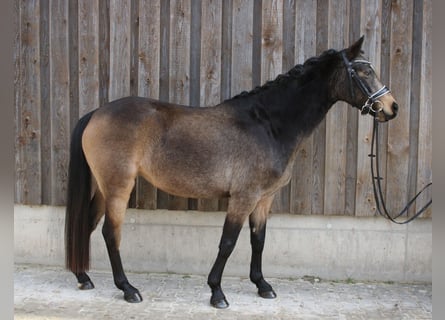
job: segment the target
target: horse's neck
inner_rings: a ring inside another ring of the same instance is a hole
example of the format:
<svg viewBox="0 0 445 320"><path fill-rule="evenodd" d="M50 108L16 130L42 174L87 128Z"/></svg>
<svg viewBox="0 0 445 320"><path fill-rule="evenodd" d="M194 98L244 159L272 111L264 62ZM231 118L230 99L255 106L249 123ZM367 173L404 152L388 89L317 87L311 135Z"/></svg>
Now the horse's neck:
<svg viewBox="0 0 445 320"><path fill-rule="evenodd" d="M269 114L269 119L271 123L271 127L276 128L277 135L276 139L285 144L289 144L288 148L293 149L301 142L302 138L311 134L318 125L325 117L328 111L334 102L329 99L327 86L308 84L303 88L291 89L287 92L278 90L275 92L271 91L268 96L266 91L259 99L264 108Z"/></svg>

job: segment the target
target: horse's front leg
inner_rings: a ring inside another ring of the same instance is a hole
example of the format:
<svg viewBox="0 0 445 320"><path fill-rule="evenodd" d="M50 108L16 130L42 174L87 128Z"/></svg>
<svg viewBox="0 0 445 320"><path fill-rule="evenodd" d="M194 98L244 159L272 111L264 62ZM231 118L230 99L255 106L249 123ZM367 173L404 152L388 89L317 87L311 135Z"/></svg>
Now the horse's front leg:
<svg viewBox="0 0 445 320"><path fill-rule="evenodd" d="M208 285L210 286L212 293L210 301L211 305L219 309L227 308L229 304L221 288L221 279L225 265L235 246L241 229L243 224L231 222L227 216L223 228L223 233L220 241L218 254L215 262L208 277Z"/></svg>
<svg viewBox="0 0 445 320"><path fill-rule="evenodd" d="M245 198L242 199L237 197L232 196L229 201L228 209L219 246L219 251L215 262L208 277L208 285L210 286L212 293L210 301L211 305L219 309L227 308L229 305L221 288L221 280L225 265L235 246L244 222L247 217L256 205L256 201L252 201Z"/></svg>
<svg viewBox="0 0 445 320"><path fill-rule="evenodd" d="M264 298L271 299L276 298L276 294L269 283L267 283L264 279L262 271L262 255L265 242L267 217L274 197L270 197L259 202L253 213L249 217L250 234L252 253L250 269L250 280L257 286L259 295Z"/></svg>

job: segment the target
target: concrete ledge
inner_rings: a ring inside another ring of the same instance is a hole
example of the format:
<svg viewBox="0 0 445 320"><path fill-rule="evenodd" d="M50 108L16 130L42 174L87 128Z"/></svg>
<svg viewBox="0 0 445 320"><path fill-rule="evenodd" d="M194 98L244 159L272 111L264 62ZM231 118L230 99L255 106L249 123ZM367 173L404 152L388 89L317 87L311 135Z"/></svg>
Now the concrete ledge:
<svg viewBox="0 0 445 320"><path fill-rule="evenodd" d="M361 218L328 216L299 216L284 214L274 214L268 222L268 231L263 261L263 270L266 277L295 278L308 275L334 280L354 279L361 280L424 282L432 282L432 219L420 219L403 226L395 225L380 217ZM221 212L172 211L162 210L152 211L129 209L123 229L121 252L124 268L129 271L142 272L165 272L207 275L216 257L225 214ZM16 205L14 215L15 262L62 266L64 262L64 207L34 206ZM234 276L248 276L250 261L250 243L248 229L245 225L233 254L229 260L224 274ZM92 236L92 268L110 270L109 260L99 226Z"/></svg>

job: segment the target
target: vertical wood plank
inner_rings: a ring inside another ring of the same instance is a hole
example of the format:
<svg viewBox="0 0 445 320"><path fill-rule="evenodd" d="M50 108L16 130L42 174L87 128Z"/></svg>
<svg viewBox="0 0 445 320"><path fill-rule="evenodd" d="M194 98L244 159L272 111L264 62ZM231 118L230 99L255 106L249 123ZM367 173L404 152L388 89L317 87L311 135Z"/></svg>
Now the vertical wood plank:
<svg viewBox="0 0 445 320"><path fill-rule="evenodd" d="M138 72L139 70L138 65L139 55L138 57L139 37L139 4L140 0L131 0L130 15L130 96L137 96L139 87L138 84L139 79Z"/></svg>
<svg viewBox="0 0 445 320"><path fill-rule="evenodd" d="M109 100L110 72L110 0L100 0L99 3L99 106L101 106Z"/></svg>
<svg viewBox="0 0 445 320"><path fill-rule="evenodd" d="M347 108L349 107L346 103L340 102L331 108L326 117L326 151L325 174L325 202L324 215L339 214L344 214L345 210L345 183L346 171L347 119ZM348 25L348 14L349 2L346 0L329 2L329 26L328 30L329 40L329 46L338 49L342 49L348 45L347 35L349 34Z"/></svg>
<svg viewBox="0 0 445 320"><path fill-rule="evenodd" d="M221 100L221 63L222 41L222 2L215 0L203 0L201 10L202 10L201 25L201 44L200 67L200 104L203 106L212 106L218 104ZM197 205L197 209L203 211L218 211L218 200L205 200L199 199Z"/></svg>
<svg viewBox="0 0 445 320"><path fill-rule="evenodd" d="M396 120L388 123L388 140L386 192L387 205L389 212L394 214L400 211L406 204L408 200L408 186L409 144L410 102L411 46L413 5L413 1L392 1L391 30L391 62L390 71L391 81L390 86L393 94L399 103L400 109Z"/></svg>
<svg viewBox="0 0 445 320"><path fill-rule="evenodd" d="M371 216L375 214L376 210L376 206L373 193L372 180L370 173L370 160L368 156L371 147L372 129L373 124L371 119L368 115L367 117L361 117L358 125L357 174L355 195L356 201L356 209L355 211L357 216ZM362 48L369 59L372 63L378 75L380 74L379 70L381 65L380 60L381 54L381 7L379 3L371 0L363 0L361 14L361 32L365 37L365 41Z"/></svg>
<svg viewBox="0 0 445 320"><path fill-rule="evenodd" d="M291 197L290 212L297 214L311 214L311 200L313 192L312 187L312 180L314 175L313 156L313 134L301 142L298 152L294 168L293 177L291 183ZM295 64L301 64L309 58L316 55L316 45L317 27L314 22L317 18L317 3L312 1L296 0L296 11L295 22L296 26L295 39Z"/></svg>
<svg viewBox="0 0 445 320"><path fill-rule="evenodd" d="M79 0L78 20L79 40L79 115L80 117L99 106L99 0Z"/></svg>
<svg viewBox="0 0 445 320"><path fill-rule="evenodd" d="M130 95L130 64L131 60L130 56L131 42L131 1L114 0L110 0L110 78L109 101Z"/></svg>
<svg viewBox="0 0 445 320"><path fill-rule="evenodd" d="M432 91L432 4L432 0L427 0L423 2L423 27L421 64L420 99L419 130L418 155L417 184L417 191L419 191L432 180ZM431 188L420 195L416 203L416 212L431 199L432 195ZM431 206L422 216L427 217L431 217L432 211Z"/></svg>
<svg viewBox="0 0 445 320"><path fill-rule="evenodd" d="M295 57L295 53L296 19L295 17L296 13L296 7L295 0L284 0L283 5L283 54L282 63L283 67L282 71L286 72L292 68L299 61ZM316 6L316 2L314 5Z"/></svg>
<svg viewBox="0 0 445 320"><path fill-rule="evenodd" d="M232 17L233 21L232 30L232 51L231 74L231 94L236 95L242 91L252 89L252 56L253 34L253 1L251 0L244 1L240 0L233 0Z"/></svg>
<svg viewBox="0 0 445 320"><path fill-rule="evenodd" d="M22 201L23 195L19 182L20 180L19 169L21 166L21 160L19 151L20 147L19 143L21 135L19 125L21 122L21 85L22 67L23 65L21 61L21 37L22 33L21 22L21 11L20 4L17 0L14 4L14 22L15 26L14 50L13 54L14 64L14 133L16 138L14 142L14 167L15 171L14 182L14 203L19 203Z"/></svg>
<svg viewBox="0 0 445 320"><path fill-rule="evenodd" d="M69 82L70 97L69 104L70 132L71 134L71 128L74 128L79 118L79 34L78 20L79 10L79 5L78 0L72 0L68 2L68 37L69 67L70 72L69 77L70 81Z"/></svg>
<svg viewBox="0 0 445 320"><path fill-rule="evenodd" d="M16 149L18 160L16 170L16 191L17 199L20 203L27 204L41 204L41 169L40 162L41 158L40 138L41 140L40 95L40 60L39 35L40 29L39 22L40 12L39 1L27 1L20 4L20 28L21 32L20 41L20 51L19 92L21 104L16 106L17 122L17 132Z"/></svg>
<svg viewBox="0 0 445 320"><path fill-rule="evenodd" d="M189 66L190 80L189 105L195 107L200 106L200 96L201 75L200 71L201 67L201 50L202 10L202 4L201 0L191 0L190 17L190 68ZM218 37L221 35L217 33L213 36Z"/></svg>
<svg viewBox="0 0 445 320"><path fill-rule="evenodd" d="M227 99L231 97L231 76L232 70L231 66L232 56L232 34L233 14L232 16L233 8L233 0L223 0L222 11L222 45L221 68L221 99L223 100Z"/></svg>
<svg viewBox="0 0 445 320"><path fill-rule="evenodd" d="M51 161L45 161L45 159L51 159L51 151L52 147L51 142L51 121L50 96L51 85L49 72L50 68L49 46L50 40L49 23L50 25L49 0L40 0L40 37L39 41L40 53L40 80L41 106L48 106L40 109L41 129L41 138L40 142L41 154L41 183L42 193L41 198L42 204L51 205L52 188L53 188L51 180Z"/></svg>
<svg viewBox="0 0 445 320"><path fill-rule="evenodd" d="M155 1L139 1L139 29L138 70L138 95L157 99L159 98L160 51L160 0ZM157 203L157 191L155 187L148 182L141 178L138 178L137 185L136 203L137 208L152 209L156 209Z"/></svg>
<svg viewBox="0 0 445 320"><path fill-rule="evenodd" d="M183 1L177 0L170 1L170 13L171 17L170 24L170 59L169 92L169 101L173 103L185 104L189 104L190 92L190 32L191 4L190 0ZM184 210L188 208L188 199L169 195L169 209L174 210Z"/></svg>
<svg viewBox="0 0 445 320"><path fill-rule="evenodd" d="M68 29L68 3L62 0L50 2L50 76L51 90L50 97L51 119L51 142L52 146L51 153L52 173L51 171L52 187L52 199L51 203L54 205L61 205L65 203L67 182L68 162L68 150L70 131L70 85L69 54Z"/></svg>

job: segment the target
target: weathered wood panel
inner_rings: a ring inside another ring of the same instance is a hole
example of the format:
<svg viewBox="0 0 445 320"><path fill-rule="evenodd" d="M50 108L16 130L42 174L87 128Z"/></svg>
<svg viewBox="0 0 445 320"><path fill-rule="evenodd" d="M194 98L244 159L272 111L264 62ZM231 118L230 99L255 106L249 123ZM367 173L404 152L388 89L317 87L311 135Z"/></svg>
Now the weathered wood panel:
<svg viewBox="0 0 445 320"><path fill-rule="evenodd" d="M96 18L99 16L99 0L79 0L78 23L79 37L78 41L79 47L79 117L96 108L99 104L99 45L99 19Z"/></svg>
<svg viewBox="0 0 445 320"><path fill-rule="evenodd" d="M61 205L65 202L68 166L70 126L70 97L69 44L67 35L68 33L68 3L62 0L50 2L50 48L49 52L50 66L50 99L51 121L51 168L52 204Z"/></svg>
<svg viewBox="0 0 445 320"><path fill-rule="evenodd" d="M130 50L131 46L131 1L110 0L110 74L109 101L130 95L130 60L131 54Z"/></svg>
<svg viewBox="0 0 445 320"><path fill-rule="evenodd" d="M129 95L137 95L196 106L212 105L269 80L329 48L342 49L364 33L365 37L364 51L380 74L382 82L389 85L401 108L398 119L380 126L381 170L385 179L384 187L391 212L400 210L408 198L431 180L431 1L365 0L358 1L250 0L199 1L191 0L142 1L100 0L37 0L16 2L17 33L15 48L16 172L15 201L19 203L40 204L63 204L65 197L69 133L80 116L110 100ZM370 117L361 117L356 110L342 102L335 106L313 134L302 142L290 184L277 195L272 211L299 214L334 214L363 216L376 215L369 170L369 154L372 123ZM158 190L142 179L138 179L130 203L132 207L213 210L226 210L227 200L194 200L172 197ZM427 193L416 202L418 208L430 198Z"/></svg>
<svg viewBox="0 0 445 320"><path fill-rule="evenodd" d="M418 139L418 153L417 182L416 191L420 190L432 181L432 132L431 128L432 114L432 45L431 41L432 37L432 0L423 1L423 19L422 23L423 27L422 32L423 37L421 41L422 51L420 61L421 66L420 95L419 99L420 103ZM416 210L420 210L428 201L433 196L430 188L426 193L422 194L418 199L416 203ZM431 206L424 214L424 216L432 216L432 211Z"/></svg>
<svg viewBox="0 0 445 320"><path fill-rule="evenodd" d="M329 158L325 162L325 180L324 193L325 197L324 202L325 206L323 210L325 214L345 214L345 198L346 190L345 186L346 170L346 163L347 127L347 108L349 107L346 103L338 102L328 113L326 119L326 154ZM329 47L338 48L346 47L349 43L347 36L349 32L348 15L349 2L346 0L341 1L330 1L329 6L329 25L328 29Z"/></svg>
<svg viewBox="0 0 445 320"><path fill-rule="evenodd" d="M40 4L38 0L32 1L20 2L19 9L19 35L18 39L19 43L17 47L18 63L16 86L16 90L18 93L16 100L16 141L15 145L16 159L16 186L15 190L16 202L28 204L40 204L42 200L41 171L41 119L40 112L41 108L40 81L40 43L39 39L40 31Z"/></svg>
<svg viewBox="0 0 445 320"><path fill-rule="evenodd" d="M390 85L393 95L396 97L401 109L398 115L397 120L388 124L388 142L387 161L386 184L386 196L389 201L387 205L390 212L396 212L403 208L408 200L408 191L409 159L409 132L410 116L413 106L410 105L410 96L411 84L410 86L412 42L411 44L412 32L412 23L413 1L392 1L391 29L392 29L391 37L390 74Z"/></svg>

